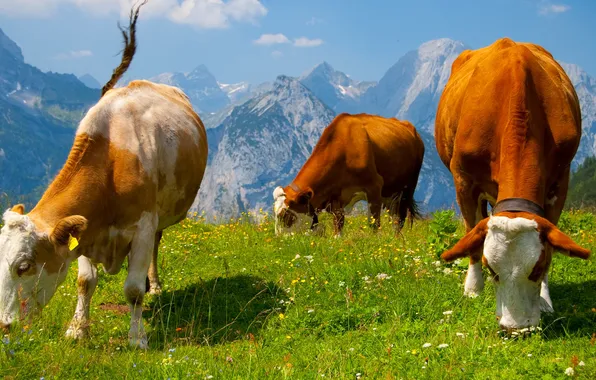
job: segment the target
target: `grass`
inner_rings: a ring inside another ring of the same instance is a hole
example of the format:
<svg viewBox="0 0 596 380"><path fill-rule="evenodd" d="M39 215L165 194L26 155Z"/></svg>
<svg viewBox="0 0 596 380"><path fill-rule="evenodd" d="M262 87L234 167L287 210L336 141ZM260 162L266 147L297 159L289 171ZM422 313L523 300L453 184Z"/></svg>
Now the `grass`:
<svg viewBox="0 0 596 380"><path fill-rule="evenodd" d="M541 332L524 339L505 339L500 336L494 314L494 289L489 281L482 296L472 300L462 296L467 261L452 265L438 262L436 246L453 240L452 228L444 213L439 218L415 222L413 229L405 228L401 237L393 237L386 214L379 233L370 232L364 217L348 217L343 238L333 239L330 218L321 218L326 227L326 236L274 236L273 222L251 223L246 218L218 226L188 219L167 231L160 247L159 267L164 294L146 297L145 325L149 335L150 349L144 352L127 348L127 335L130 319L122 291L126 270L113 277L100 271L99 285L92 302L90 339L77 343L62 337L76 305L76 263L72 266L67 279L35 324L18 326L0 342L0 377L11 379L149 378L242 379L265 378L320 379L465 378L550 379L567 378L566 369L573 368L575 378L596 379L596 271L593 262L567 258L557 253L550 272L551 293L556 313L542 318ZM565 215L564 224L576 241L593 250L596 232L578 227L590 225L594 215L574 211ZM462 225L458 222L455 234L462 236Z"/></svg>

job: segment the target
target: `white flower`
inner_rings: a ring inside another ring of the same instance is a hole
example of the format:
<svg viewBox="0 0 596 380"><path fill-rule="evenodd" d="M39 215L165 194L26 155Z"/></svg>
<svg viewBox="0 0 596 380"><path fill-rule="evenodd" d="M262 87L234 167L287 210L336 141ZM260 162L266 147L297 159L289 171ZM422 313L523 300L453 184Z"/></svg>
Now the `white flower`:
<svg viewBox="0 0 596 380"><path fill-rule="evenodd" d="M581 361L577 364L580 366L585 366L585 363L582 361Z"/></svg>
<svg viewBox="0 0 596 380"><path fill-rule="evenodd" d="M390 279L393 276L388 276L388 275L384 273L380 273L375 277L380 280Z"/></svg>
<svg viewBox="0 0 596 380"><path fill-rule="evenodd" d="M454 261L454 265L459 265L461 263L462 259L460 258L461 259L457 259Z"/></svg>
<svg viewBox="0 0 596 380"><path fill-rule="evenodd" d="M437 346L439 349L445 348L449 346L449 345L444 343Z"/></svg>
<svg viewBox="0 0 596 380"><path fill-rule="evenodd" d="M441 261L436 261L432 263L434 264L433 265L437 267L439 267L441 265Z"/></svg>
<svg viewBox="0 0 596 380"><path fill-rule="evenodd" d="M529 354L526 356L531 357L532 357L532 354Z"/></svg>
<svg viewBox="0 0 596 380"><path fill-rule="evenodd" d="M300 258L301 256L298 254L296 254L295 258L296 260Z"/></svg>
<svg viewBox="0 0 596 380"><path fill-rule="evenodd" d="M357 373L356 376L357 379L360 379L361 375L361 373Z"/></svg>
<svg viewBox="0 0 596 380"><path fill-rule="evenodd" d="M450 268L445 268L444 270L443 268L443 273L446 274L450 274L452 273L452 269Z"/></svg>
<svg viewBox="0 0 596 380"><path fill-rule="evenodd" d="M464 333L456 332L456 336L461 337L459 338L464 338L465 336L465 334Z"/></svg>
<svg viewBox="0 0 596 380"><path fill-rule="evenodd" d="M421 347L426 348L433 346L431 345L433 344L428 343L424 343L426 344L422 344L424 345Z"/></svg>
<svg viewBox="0 0 596 380"><path fill-rule="evenodd" d="M339 283L339 287L341 287L345 286L345 282L344 281L340 281Z"/></svg>
<svg viewBox="0 0 596 380"><path fill-rule="evenodd" d="M310 309L306 312L311 313L312 313L316 310L313 309Z"/></svg>
<svg viewBox="0 0 596 380"><path fill-rule="evenodd" d="M305 257L307 261L307 262L312 263L314 259L313 260L313 256L309 255L310 256L305 256Z"/></svg>
<svg viewBox="0 0 596 380"><path fill-rule="evenodd" d="M565 374L568 376L573 376L575 373L574 369L572 367L568 367L565 371Z"/></svg>
<svg viewBox="0 0 596 380"><path fill-rule="evenodd" d="M444 311L443 314L444 315L450 315L454 312L451 310L446 310L448 311Z"/></svg>

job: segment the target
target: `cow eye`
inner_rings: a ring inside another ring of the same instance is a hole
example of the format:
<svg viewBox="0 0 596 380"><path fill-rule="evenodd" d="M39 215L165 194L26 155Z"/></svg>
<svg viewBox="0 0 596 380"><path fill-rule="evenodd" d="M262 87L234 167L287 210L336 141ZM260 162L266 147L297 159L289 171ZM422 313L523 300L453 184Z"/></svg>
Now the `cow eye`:
<svg viewBox="0 0 596 380"><path fill-rule="evenodd" d="M19 277L24 276L22 275L26 274L31 271L33 267L32 263L25 261L18 266L16 272Z"/></svg>

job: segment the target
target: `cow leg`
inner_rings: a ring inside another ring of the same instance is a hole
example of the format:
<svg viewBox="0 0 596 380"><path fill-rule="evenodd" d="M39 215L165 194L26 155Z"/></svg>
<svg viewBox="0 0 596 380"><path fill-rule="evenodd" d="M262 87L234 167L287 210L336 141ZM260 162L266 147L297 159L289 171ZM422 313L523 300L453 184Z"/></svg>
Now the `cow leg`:
<svg viewBox="0 0 596 380"><path fill-rule="evenodd" d="M479 203L477 196L474 196L473 185L464 180L455 181L456 189L456 198L463 216L466 229L466 233L472 230L475 225L481 220L482 213L479 209L481 202ZM469 260L469 264L464 287L464 295L473 298L477 297L484 290L484 281L482 269L482 247L470 253Z"/></svg>
<svg viewBox="0 0 596 380"><path fill-rule="evenodd" d="M159 246L162 236L162 231L158 231L155 236L155 241L153 249L153 254L151 263L149 267L148 275L149 285L149 293L154 295L161 294L161 286L158 275L158 250Z"/></svg>
<svg viewBox="0 0 596 380"><path fill-rule="evenodd" d="M84 256L79 256L78 261L79 269L77 281L77 289L78 293L77 304L75 313L67 330L65 335L70 338L77 339L83 338L88 335L89 322L90 302L98 281L97 274L97 268L91 261L91 260Z"/></svg>
<svg viewBox="0 0 596 380"><path fill-rule="evenodd" d="M129 344L134 347L145 349L148 347L147 337L144 329L142 317L142 309L145 290L145 283L149 267L151 263L153 249L154 249L157 224L157 216L152 214L147 213L142 216L138 224L138 228L133 238L129 260L129 265L127 277L124 286L124 290L125 296L129 304L131 315L131 321L129 333Z"/></svg>
<svg viewBox="0 0 596 380"><path fill-rule="evenodd" d="M382 204L381 191L383 183L382 177L378 176L376 183L372 187L368 188L366 192L369 205L369 209L372 219L371 227L376 231L380 227L380 223Z"/></svg>
<svg viewBox="0 0 596 380"><path fill-rule="evenodd" d="M345 219L345 215L343 207L342 208L339 200L333 200L331 203L331 212L333 216L334 226L334 235L336 238L341 236L342 231L344 226Z"/></svg>
<svg viewBox="0 0 596 380"><path fill-rule="evenodd" d="M568 168L562 175L560 179L556 182L552 189L549 189L545 205L545 215L547 219L556 225L557 224L563 209L567 195L570 173ZM553 313L554 309L550 295L548 284L548 268L541 282L540 301L540 308L542 312ZM551 248L550 252L553 252Z"/></svg>

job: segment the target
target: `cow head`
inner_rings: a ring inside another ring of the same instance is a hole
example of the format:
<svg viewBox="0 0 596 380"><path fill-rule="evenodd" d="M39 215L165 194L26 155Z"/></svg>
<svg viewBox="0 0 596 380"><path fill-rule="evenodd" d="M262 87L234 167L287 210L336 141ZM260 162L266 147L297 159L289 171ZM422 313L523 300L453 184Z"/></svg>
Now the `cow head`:
<svg viewBox="0 0 596 380"><path fill-rule="evenodd" d="M590 252L576 244L553 224L544 218L524 212L503 212L482 220L452 248L441 255L442 260L451 261L467 255L483 246L483 262L493 275L496 289L496 313L500 320L500 327L509 331L538 325L540 317L540 296L541 282L548 270L551 260L553 248L571 257L589 258Z"/></svg>
<svg viewBox="0 0 596 380"><path fill-rule="evenodd" d="M304 194L299 194L291 189L288 190L288 194L280 185L273 192L274 203L275 225L276 233L301 231L309 226L312 221L312 216L308 215L309 211L309 202L313 192L308 192Z"/></svg>
<svg viewBox="0 0 596 380"><path fill-rule="evenodd" d="M3 216L4 225L0 231L0 327L7 329L17 316L20 304L21 310L21 316L34 315L50 300L59 284L63 282L66 275L68 266L73 259L68 246L73 237L78 238L87 225L86 218L79 216L73 216L62 219L48 232L36 226L29 216L24 215L24 208L21 204L5 212Z"/></svg>

